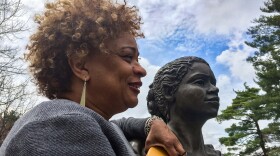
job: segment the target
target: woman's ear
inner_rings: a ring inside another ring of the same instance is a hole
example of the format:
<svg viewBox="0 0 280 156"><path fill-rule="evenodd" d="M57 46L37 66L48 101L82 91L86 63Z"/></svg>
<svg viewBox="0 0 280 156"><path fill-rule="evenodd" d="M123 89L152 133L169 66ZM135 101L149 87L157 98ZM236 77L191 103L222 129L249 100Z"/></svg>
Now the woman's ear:
<svg viewBox="0 0 280 156"><path fill-rule="evenodd" d="M89 73L87 69L84 67L85 63L82 59L76 58L69 58L68 61L69 64L71 69L75 76L84 81L85 80L87 81L90 77L89 78Z"/></svg>

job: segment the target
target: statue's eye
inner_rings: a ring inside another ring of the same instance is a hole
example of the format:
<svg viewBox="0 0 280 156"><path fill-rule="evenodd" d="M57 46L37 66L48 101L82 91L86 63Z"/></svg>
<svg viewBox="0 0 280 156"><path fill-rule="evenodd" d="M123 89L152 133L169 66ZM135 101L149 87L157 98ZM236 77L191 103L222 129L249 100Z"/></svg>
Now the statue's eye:
<svg viewBox="0 0 280 156"><path fill-rule="evenodd" d="M194 80L194 84L201 86L204 86L205 85L205 81L203 79L199 79L195 81Z"/></svg>

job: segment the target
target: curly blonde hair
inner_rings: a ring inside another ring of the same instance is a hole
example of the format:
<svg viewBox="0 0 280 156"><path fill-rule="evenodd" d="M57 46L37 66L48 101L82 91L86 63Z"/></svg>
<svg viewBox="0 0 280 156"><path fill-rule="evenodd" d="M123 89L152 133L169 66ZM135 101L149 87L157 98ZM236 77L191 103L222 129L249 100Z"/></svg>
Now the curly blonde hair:
<svg viewBox="0 0 280 156"><path fill-rule="evenodd" d="M35 22L39 24L37 31L30 38L30 42L27 47L28 51L25 56L25 58L30 64L30 71L34 77L40 93L51 99L57 98L62 93L69 92L70 90L71 78L73 74L68 62L68 58L78 57L82 59L92 53L101 52L107 52L104 43L105 40L115 38L121 33L128 32L135 37L144 37L143 33L140 30L141 18L138 14L138 9L134 6L128 7L125 0L123 4L118 3L114 3L109 0L58 0L54 2L46 4L44 14L35 16Z"/></svg>

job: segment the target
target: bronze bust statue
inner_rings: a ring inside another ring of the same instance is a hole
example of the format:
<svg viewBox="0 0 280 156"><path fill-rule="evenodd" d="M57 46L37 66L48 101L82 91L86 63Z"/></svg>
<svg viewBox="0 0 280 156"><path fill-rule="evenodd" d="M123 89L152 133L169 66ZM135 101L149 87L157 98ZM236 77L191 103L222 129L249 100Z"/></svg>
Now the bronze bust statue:
<svg viewBox="0 0 280 156"><path fill-rule="evenodd" d="M208 63L204 59L192 56L187 57L182 57L168 63L162 67L160 69L155 76L153 83L150 85L150 89L147 98L148 109L151 115L156 115L162 118L177 136L187 152L187 156L220 156L221 152L214 149L212 145L205 145L202 132L202 127L208 119L216 117L219 109L219 99L218 94L219 90L216 86L216 79Z"/></svg>

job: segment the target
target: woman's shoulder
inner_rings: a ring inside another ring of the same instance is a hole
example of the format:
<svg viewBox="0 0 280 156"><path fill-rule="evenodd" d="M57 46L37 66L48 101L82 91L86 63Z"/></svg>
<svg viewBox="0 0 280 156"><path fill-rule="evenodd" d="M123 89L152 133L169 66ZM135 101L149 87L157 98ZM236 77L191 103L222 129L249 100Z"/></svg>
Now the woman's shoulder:
<svg viewBox="0 0 280 156"><path fill-rule="evenodd" d="M96 113L89 109L81 106L73 101L61 99L57 99L55 100L45 101L39 104L29 111L27 112L16 121L12 129L13 130L18 131L27 125L30 125L34 123L42 123L46 121L52 121L69 119L82 120L86 119L90 120L92 125L96 125L93 123L99 124L100 117Z"/></svg>
<svg viewBox="0 0 280 156"><path fill-rule="evenodd" d="M100 123L97 115L93 111L87 110L87 108L82 107L75 103L68 100L52 100L43 102L36 106L28 112L23 115L19 120L17 120L10 132L6 138L0 149L0 155L10 146L17 145L16 140L27 141L33 140L36 138L40 138L35 140L39 140L43 141L47 139L56 142L59 137L65 138L66 135L69 134L69 136L76 136L86 140L83 136L88 135L92 137L97 137L101 138L104 137ZM62 133L64 135L59 135ZM49 138L44 138L48 136ZM13 149L12 147L8 149ZM53 138L49 139L51 137Z"/></svg>
<svg viewBox="0 0 280 156"><path fill-rule="evenodd" d="M91 116L95 114L94 112L84 107L82 107L77 103L69 100L63 99L54 99L56 100L51 100L42 102L34 107L34 108L24 114L20 119L21 120L26 120L35 121L46 120L50 118L55 118L64 115L70 114L79 116L84 115L89 115Z"/></svg>
<svg viewBox="0 0 280 156"><path fill-rule="evenodd" d="M86 107L84 107L77 103L73 101L65 99L53 99L55 100L51 100L42 102L36 106L28 112L25 114L36 114L36 116L47 117L51 117L59 115L68 114L75 114L79 115L80 114L87 115L91 115L100 117L102 117L92 110Z"/></svg>
<svg viewBox="0 0 280 156"><path fill-rule="evenodd" d="M0 150L0 153L11 153L16 150L23 150L27 153L26 151L31 151L36 153L36 155L41 155L40 150L35 149L41 149L46 152L45 155L65 155L65 153L71 153L74 155L90 155L85 153L93 153L99 150L99 152L103 152L101 147L109 149L109 153L113 153L107 140L107 137L104 132L104 127L95 114L82 107L77 104L70 101L61 100L45 101L35 107L31 111L27 113L18 120L5 140ZM54 148L58 148L58 151L52 150ZM94 144L98 144L94 148ZM78 151L82 153L77 153Z"/></svg>

